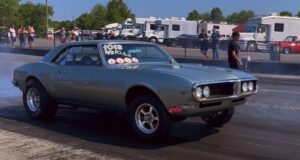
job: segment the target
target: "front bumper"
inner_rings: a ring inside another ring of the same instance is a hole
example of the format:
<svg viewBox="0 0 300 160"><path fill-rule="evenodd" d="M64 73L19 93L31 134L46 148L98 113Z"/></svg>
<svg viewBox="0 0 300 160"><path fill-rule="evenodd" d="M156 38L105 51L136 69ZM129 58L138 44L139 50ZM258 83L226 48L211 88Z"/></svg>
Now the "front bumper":
<svg viewBox="0 0 300 160"><path fill-rule="evenodd" d="M19 86L17 81L16 80L12 80L11 83L16 87L18 87Z"/></svg>
<svg viewBox="0 0 300 160"><path fill-rule="evenodd" d="M247 99L248 96L242 96L240 97L228 98L221 100L217 100L201 102L194 104L186 105L182 105L180 108L180 112L178 109L177 112L168 112L173 116L190 117L195 116L199 116L214 112L237 106L242 104L246 103Z"/></svg>

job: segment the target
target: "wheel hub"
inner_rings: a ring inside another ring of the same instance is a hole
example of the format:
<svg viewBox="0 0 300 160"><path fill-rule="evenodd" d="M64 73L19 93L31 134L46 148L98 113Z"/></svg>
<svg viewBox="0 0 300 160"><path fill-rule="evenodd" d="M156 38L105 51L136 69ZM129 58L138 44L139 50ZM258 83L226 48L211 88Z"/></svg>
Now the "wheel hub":
<svg viewBox="0 0 300 160"><path fill-rule="evenodd" d="M137 109L135 115L135 120L136 124L140 131L141 131L144 133L149 134L154 133L157 129L159 124L159 120L158 113L154 106L153 106L150 104L141 104Z"/></svg>

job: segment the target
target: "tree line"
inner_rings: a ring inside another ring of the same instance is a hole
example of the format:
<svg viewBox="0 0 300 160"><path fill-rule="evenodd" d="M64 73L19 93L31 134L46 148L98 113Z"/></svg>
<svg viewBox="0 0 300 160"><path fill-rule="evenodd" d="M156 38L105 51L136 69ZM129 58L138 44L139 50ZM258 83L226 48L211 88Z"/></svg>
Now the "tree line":
<svg viewBox="0 0 300 160"><path fill-rule="evenodd" d="M194 10L189 13L188 12L187 20L200 20L217 22L224 21L228 22L230 24L237 24L246 22L248 19L253 17L256 16L255 12L251 10L242 10L239 12L235 12L227 16L224 16L222 11L219 7L215 7L209 12L205 12L201 13L196 10ZM283 11L278 14L281 16L288 16L292 17L295 16L300 18L300 11L295 15L291 14L293 13L289 11Z"/></svg>
<svg viewBox="0 0 300 160"><path fill-rule="evenodd" d="M133 18L134 15L125 3L121 0L110 0L106 6L101 4L94 6L89 13L83 13L77 18L73 20L59 21L54 21L49 18L49 27L57 29L64 27L67 31L72 30L74 26L84 29L93 29L98 30L103 27L107 24L112 23L119 23L128 18ZM30 26L34 26L37 36L46 36L46 22L46 5L41 3L33 3L29 1L24 3L20 3L20 0L0 0L0 26L6 26L7 28L11 26L15 26L17 28ZM53 16L54 10L52 6L48 6L48 13L49 17Z"/></svg>

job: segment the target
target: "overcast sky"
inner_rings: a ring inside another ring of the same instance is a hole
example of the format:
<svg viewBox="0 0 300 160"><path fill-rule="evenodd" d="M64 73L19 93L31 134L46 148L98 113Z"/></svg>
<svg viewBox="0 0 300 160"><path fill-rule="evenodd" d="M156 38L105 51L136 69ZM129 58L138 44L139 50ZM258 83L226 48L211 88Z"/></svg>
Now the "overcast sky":
<svg viewBox="0 0 300 160"><path fill-rule="evenodd" d="M186 17L191 10L195 9L201 12L209 11L214 7L220 7L226 16L230 13L244 9L250 9L255 11L259 15L266 15L273 12L279 12L285 10L292 11L295 15L300 9L300 0L124 0L128 5L131 10L135 13L137 17L147 17L151 16L162 17ZM92 7L96 4L100 3L106 5L109 0L48 0L49 4L54 7L55 13L53 17L54 20L71 20L73 16L76 18L82 13L89 12ZM46 0L29 0L35 3L45 3ZM29 1L27 0L21 0L24 2Z"/></svg>

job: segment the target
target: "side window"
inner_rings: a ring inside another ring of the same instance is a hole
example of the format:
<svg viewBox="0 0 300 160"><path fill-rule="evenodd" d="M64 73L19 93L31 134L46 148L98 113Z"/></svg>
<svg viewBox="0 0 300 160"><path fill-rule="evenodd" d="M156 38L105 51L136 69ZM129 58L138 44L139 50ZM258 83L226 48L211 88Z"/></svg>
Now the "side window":
<svg viewBox="0 0 300 160"><path fill-rule="evenodd" d="M172 25L172 30L175 31L180 31L180 25Z"/></svg>
<svg viewBox="0 0 300 160"><path fill-rule="evenodd" d="M213 28L214 29L219 30L220 28L220 26L218 26L214 25Z"/></svg>
<svg viewBox="0 0 300 160"><path fill-rule="evenodd" d="M68 66L75 65L81 65L81 61L83 56L84 56L82 50L82 46L73 46L75 47L71 47L69 50L65 60L66 61L66 65Z"/></svg>
<svg viewBox="0 0 300 160"><path fill-rule="evenodd" d="M284 30L284 24L282 23L275 23L274 30L276 32L283 32Z"/></svg>
<svg viewBox="0 0 300 160"><path fill-rule="evenodd" d="M83 46L82 48L82 52L84 56L82 57L81 62L84 65L93 66L97 66L102 65L102 63L99 52L98 47L97 45L86 45L88 46Z"/></svg>
<svg viewBox="0 0 300 160"><path fill-rule="evenodd" d="M54 63L61 65L72 66L97 66L102 65L101 59L99 54L97 45L86 45L81 46L75 46L64 50L54 61Z"/></svg>
<svg viewBox="0 0 300 160"><path fill-rule="evenodd" d="M65 65L65 57L66 57L69 50L70 49L66 48L62 50L58 55L52 62L59 65Z"/></svg>

